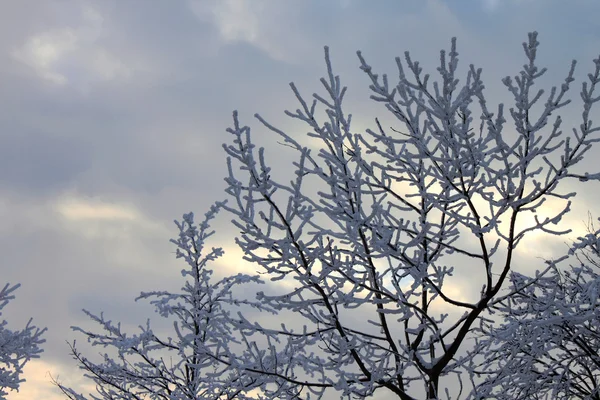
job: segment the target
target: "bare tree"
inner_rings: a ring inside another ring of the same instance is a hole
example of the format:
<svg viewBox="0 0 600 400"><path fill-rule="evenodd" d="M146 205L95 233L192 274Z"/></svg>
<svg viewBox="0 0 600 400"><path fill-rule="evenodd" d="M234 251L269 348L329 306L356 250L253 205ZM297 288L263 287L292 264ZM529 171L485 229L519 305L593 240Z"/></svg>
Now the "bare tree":
<svg viewBox="0 0 600 400"><path fill-rule="evenodd" d="M241 125L234 112L233 143L224 147L229 156L228 194L234 199L228 208L242 234L237 240L246 257L274 279L290 280L284 294L258 296L263 303L292 314L306 323L302 337L288 337L285 347L272 356L266 374L277 377L277 384L322 393L327 387L361 399L385 388L402 399L450 397L449 389L458 386L454 398L469 392L462 384L473 379L476 371L470 366L477 349L468 340L503 288L515 262L515 249L532 230L553 235L565 233L552 228L568 213L574 193L561 193L562 183L571 178L583 180L598 178L598 174L576 175L572 170L598 139L591 135L600 130L590 122L590 109L600 98L593 95L600 78L600 58L594 61L594 69L582 87L583 111L581 123L569 133L562 132L562 118L554 114L570 102L565 97L574 79L574 60L563 83L546 94L534 86L547 69L536 66L537 34L532 32L524 46L526 63L514 79L507 77L502 81L515 100L506 117L501 103L494 116L485 98L481 70L469 65L463 85L459 85L457 44L453 38L450 52L441 51L438 72L441 80L434 83L407 51L403 61L397 57L398 81L393 87L386 75L378 76L359 51L360 66L371 82L372 99L383 104L398 125L387 130L376 118L376 129L356 132L343 105L346 88L334 73L326 48L327 76L320 80L325 90L308 103L294 84L290 84L300 108L286 115L307 125L310 146L257 115L257 119L297 153L295 176L289 184L275 179L263 149L256 149L249 127ZM541 219L537 214L549 197L561 199L565 206L558 212ZM451 290L479 278L478 293L466 300L457 297ZM269 329L270 335L283 341L291 329ZM536 218L529 226L523 216L529 213Z"/></svg>
<svg viewBox="0 0 600 400"><path fill-rule="evenodd" d="M597 300L600 290L600 230L595 230L590 224L590 233L574 244L572 251L578 263L563 271L554 267L549 274L533 279L514 272L511 277L512 288L516 293L495 307L503 322L500 326L490 328L482 344L482 351L490 356L483 365L486 378L479 386L481 393L487 393L498 399L575 399L600 400L600 308Z"/></svg>
<svg viewBox="0 0 600 400"><path fill-rule="evenodd" d="M33 325L31 318L22 330L14 331L7 328L8 323L5 319L0 322L0 398L4 398L8 394L7 390L18 391L20 384L26 380L21 377L24 367L32 358L38 358L43 351L40 346L46 340L41 338L47 328L41 329ZM15 298L13 293L21 286L18 284L11 286L7 284L0 291L0 316L2 310L9 302Z"/></svg>
<svg viewBox="0 0 600 400"><path fill-rule="evenodd" d="M397 57L398 81L392 85L386 75L377 76L359 51L360 67L370 81L371 98L389 110L394 128L376 117L373 129L357 132L343 106L346 89L334 73L326 47L327 76L321 80L325 91L308 102L294 84L290 84L300 108L285 114L308 127L306 140L280 129L256 115L264 127L275 134L293 159L294 175L289 183L277 179L278 170L268 163L264 148L257 148L249 127L241 124L235 111L230 143L223 145L227 154L229 203L222 205L233 217L233 224L242 233L235 239L249 261L275 282L268 293L259 292L254 306L277 313L281 327L267 321L260 324L241 312L235 318L212 303L236 305L215 294L194 301L193 287L202 287L202 293L221 293L199 275L185 295L160 294L155 302L161 313L173 315L186 322L176 329L176 339L159 339L147 326L139 336L128 336L104 317L91 316L109 332L102 335L76 328L98 345L113 346L119 350L118 362L106 354L104 364L94 364L74 349L74 355L98 386L101 399L169 399L230 398L238 395L285 399L333 397L363 398L385 391L402 399L480 398L476 363L482 334L489 325L488 313L503 300L520 294L521 286L506 294L518 247L531 231L555 235L567 233L554 226L569 212L573 193L563 193L565 181L599 179L600 174L578 174L573 170L597 140L590 116L591 108L600 98L593 95L600 78L600 57L582 87L583 113L580 125L563 133L563 120L555 113L570 103L566 96L574 79L574 60L563 83L546 94L535 86L546 70L536 65L537 33L531 33L524 47L527 62L515 77L502 80L515 101L506 117L502 103L493 114L486 100L481 70L469 65L464 82L459 84L458 55L454 38L449 52L441 51L436 83L407 52L403 61ZM173 365L147 354L156 349L173 350L180 358ZM192 272L200 265L199 251L182 245ZM233 283L243 283L255 278L237 277L218 284L226 294ZM564 205L558 212L543 209L547 199L559 199ZM208 337L198 341L197 325ZM171 300L180 302L181 308L165 305ZM141 357L143 361L129 362L127 357Z"/></svg>

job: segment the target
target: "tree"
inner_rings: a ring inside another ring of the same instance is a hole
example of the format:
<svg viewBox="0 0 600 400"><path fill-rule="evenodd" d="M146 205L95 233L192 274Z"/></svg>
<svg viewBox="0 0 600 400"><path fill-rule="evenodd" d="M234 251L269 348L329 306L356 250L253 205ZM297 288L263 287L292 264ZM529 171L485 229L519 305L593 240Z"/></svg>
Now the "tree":
<svg viewBox="0 0 600 400"><path fill-rule="evenodd" d="M7 390L18 391L20 384L26 380L20 377L27 362L34 358L38 358L43 351L40 346L46 341L41 337L47 328L41 329L33 325L31 318L22 330L14 331L7 328L8 323L5 319L0 322L0 398L4 398L8 394ZM11 286L7 283L0 292L0 313L9 302L15 298L13 293L21 286L18 284Z"/></svg>
<svg viewBox="0 0 600 400"><path fill-rule="evenodd" d="M593 61L595 68L582 87L583 111L581 124L569 134L563 133L561 116L550 117L570 102L565 97L573 81L574 61L562 86L552 88L541 105L543 90L535 91L535 83L547 71L536 66L537 34L532 32L524 46L527 62L516 77L502 80L515 100L509 114L515 132L508 132L502 104L493 115L486 101L480 69L469 66L463 86L457 78L458 56L454 39L449 53L440 52L439 81L433 83L407 52L404 64L398 57L399 82L392 88L386 75L378 77L359 51L361 67L371 81L372 99L383 104L400 126L386 130L376 118L377 129L356 134L342 104L347 91L333 71L326 49L327 77L321 80L326 94L316 94L310 105L292 83L291 87L301 107L285 114L309 126L308 136L320 142L315 156L311 148L256 114L258 120L298 154L295 177L288 185L275 179L262 149L256 151L249 127L240 124L234 112L233 144L224 146L229 156L228 193L234 201L227 207L242 235L236 240L248 258L275 279L292 279L296 286L280 295L259 295L264 304L301 316L309 327L302 338L290 338L267 371L280 384L303 388L295 382L297 376L310 377L303 386L317 388L326 385L358 398L368 396L383 387L403 399L422 398L417 386L421 386L430 400L440 398L449 386L440 380L453 375L459 383L476 373L469 365L476 353L467 347L468 340L507 282L519 244L530 231L562 234L553 228L568 213L574 193L560 193L566 179L598 179L598 174L577 175L572 169L598 139L591 135L600 129L591 125L590 109L600 98L593 95L600 78L600 58ZM481 278L479 294L466 300L458 299L447 290L456 274L463 280L467 277ZM563 209L540 220L538 212L548 198L563 199ZM361 326L353 325L348 315L353 312L369 321ZM280 339L289 332L285 329L269 331ZM523 215L534 215L534 221L528 226ZM324 108L324 118L317 113L317 104ZM478 128L474 117L482 119Z"/></svg>
<svg viewBox="0 0 600 400"><path fill-rule="evenodd" d="M112 349L113 353L105 352L99 363L83 355L74 342L70 345L72 355L88 378L95 382L97 392L92 399L167 399L171 400L194 399L241 399L252 398L245 395L255 387L255 381L250 377L240 375L234 364L218 361L232 359L232 349L239 341L243 327L230 316L228 305L247 305L261 310L266 308L255 302L235 299L231 288L244 283L260 282L256 277L240 274L215 281L208 265L223 255L222 248L205 249L205 242L214 232L210 230L209 223L219 209L218 205L211 208L199 225L195 225L193 213L185 214L182 221L175 221L179 231L179 237L170 241L177 246L176 255L187 263L187 268L181 271L185 281L181 294L162 291L144 292L135 300L149 300L160 316L173 323L173 336L166 337L153 330L148 319L146 326L139 326L139 334L129 334L121 329L121 324L84 310L91 319L102 327L101 333L90 331L77 327L72 328L83 334L92 345ZM84 395L54 380L54 382L69 399L84 400Z"/></svg>
<svg viewBox="0 0 600 400"><path fill-rule="evenodd" d="M550 274L533 279L514 272L510 282L516 294L494 307L500 314L503 324L491 328L482 346L484 353L497 355L492 359L488 359L484 365L486 380L480 384L480 392L493 394L496 399L577 399L600 400L600 309L598 305L598 295L600 291L600 230L595 230L590 224L590 233L576 242L571 251L577 262L565 271L553 267Z"/></svg>
<svg viewBox="0 0 600 400"><path fill-rule="evenodd" d="M375 128L357 132L352 126L352 116L343 111L346 89L333 71L327 47L325 53L327 76L320 80L325 90L308 103L294 84L290 84L300 108L286 115L310 128L306 140L278 128L257 114L256 118L282 141L283 149L297 155L291 166L296 170L290 184L275 177L279 172L268 163L264 148L257 149L249 127L241 124L237 112L233 113L232 141L223 146L227 154L229 203L222 203L240 234L236 240L245 257L274 282L267 293L258 291L255 306L278 313L282 325L253 322L242 313L217 323L231 328L214 349L225 349L228 342L241 344L237 350L212 351L210 359L232 374L227 383L244 392L267 398L320 398L326 395L363 398L386 391L402 399L480 398L476 363L480 346L471 344L489 331L489 314L502 301L520 294L520 286L506 295L517 256L516 249L532 231L556 235L567 233L554 226L569 212L573 193L563 193L565 181L575 179L586 181L600 178L600 174L578 174L574 169L598 139L592 135L600 130L592 125L589 111L600 98L593 95L600 78L600 58L594 60L594 69L582 87L583 112L581 124L566 133L562 131L563 120L555 114L570 103L566 96L574 80L575 60L562 84L546 94L535 86L547 69L536 66L537 34L532 32L524 46L526 63L516 77L502 80L515 102L506 117L501 103L493 114L485 96L481 70L469 65L464 83L459 85L457 42L452 38L450 51L440 53L439 80L434 83L407 51L403 61L397 57L399 81L392 87L386 75L378 76L359 51L360 67L370 81L371 98L390 112L392 128L375 117ZM131 386L141 378L124 367L100 370L94 380L104 388L106 377ZM114 344L125 339L107 339L91 332L83 332L97 344ZM547 199L559 199L564 205L557 213L543 207ZM113 335L120 336L120 330L97 318ZM187 313L197 313L194 303L187 303ZM141 341L130 339L128 346L136 349ZM189 350L194 348L189 340L181 343ZM560 260L549 261L546 273ZM477 280L474 290L466 284ZM87 359L78 359L85 369Z"/></svg>

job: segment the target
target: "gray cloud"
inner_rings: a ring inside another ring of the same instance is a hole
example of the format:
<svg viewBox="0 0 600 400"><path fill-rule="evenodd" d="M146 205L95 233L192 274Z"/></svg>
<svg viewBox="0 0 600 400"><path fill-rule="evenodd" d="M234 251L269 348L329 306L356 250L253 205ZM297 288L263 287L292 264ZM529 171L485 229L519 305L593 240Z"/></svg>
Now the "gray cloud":
<svg viewBox="0 0 600 400"><path fill-rule="evenodd" d="M181 265L173 259L168 239L176 233L171 221L190 209L201 214L213 201L223 197L225 166L221 143L228 140L225 130L231 123L231 110L239 108L243 123L252 126L256 141L266 146L268 158L282 175L290 155L273 142L273 137L251 117L256 111L277 125L301 134L306 131L283 116L282 109L298 107L287 85L293 80L307 96L319 88L318 78L324 74L323 45L330 45L335 69L349 87L348 107L355 115L356 128L370 125L374 115L384 115L384 109L368 102L368 81L359 70L355 51L361 48L375 69L395 77L394 57L410 49L430 73L436 70L441 47L448 47L451 36L457 36L463 68L471 61L483 67L490 98L507 98L499 79L520 67L524 60L520 46L528 30L539 29L543 60L551 67L549 78L561 80L571 58L580 58L582 71L589 71L590 61L600 50L598 4L587 2L506 1L486 10L483 1L466 4L431 0L420 2L383 1L374 6L355 1L289 3L258 1L250 8L237 1L142 2L92 1L4 2L0 8L5 21L0 28L0 214L3 224L0 229L1 272L6 281L24 283L13 306L7 310L6 317L18 324L32 315L39 324L50 326L43 367L75 374L63 340L73 337L68 326L84 321L79 309L103 310L122 320L140 320L140 306L132 302L140 290L178 288ZM235 231L227 225L228 215L218 220L219 238L230 246ZM594 208L597 186L587 186L577 209ZM581 220L581 212L570 223Z"/></svg>

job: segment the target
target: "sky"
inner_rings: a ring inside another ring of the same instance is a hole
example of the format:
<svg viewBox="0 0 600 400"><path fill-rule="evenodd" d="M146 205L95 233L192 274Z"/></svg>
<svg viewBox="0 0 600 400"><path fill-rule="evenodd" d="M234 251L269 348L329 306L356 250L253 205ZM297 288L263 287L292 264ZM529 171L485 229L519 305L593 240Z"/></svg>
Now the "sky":
<svg viewBox="0 0 600 400"><path fill-rule="evenodd" d="M202 215L213 202L224 198L225 157L221 144L229 139L225 131L231 124L232 110L239 110L242 122L255 127L254 139L268 150L274 165L285 162L275 151L273 136L253 119L256 111L275 124L286 125L284 110L298 107L288 85L292 80L307 95L319 88L319 78L324 75L323 46L330 46L334 69L349 88L349 105L357 120L367 123L384 111L368 100L368 80L360 71L356 51L360 49L373 67L394 76L394 58L409 49L428 71L435 72L440 52L456 35L461 62L482 67L489 100L496 102L508 99L500 81L505 75L514 75L525 61L521 45L531 30L539 31L541 62L549 67L548 82L560 84L573 58L579 61L577 77L591 70L592 61L600 52L600 2L593 0L471 0L375 1L179 0L25 0L0 2L0 106L0 283L22 283L16 298L2 313L14 330L32 317L37 325L48 327L42 359L28 363L20 392L11 394L8 399L61 399L50 381L50 375L78 389L86 385L70 355L66 342L78 337L69 327L87 323L83 308L135 325L154 315L149 307L132 301L142 290L177 289L181 284L180 265L168 240L177 233L173 220L190 211ZM588 211L600 216L596 200L600 184L592 183L580 190L567 224L580 232ZM223 217L217 222L218 238L228 255L219 265L223 272L253 269L241 262L233 241L236 232ZM534 236L521 255L532 262L559 249L561 242L536 241ZM567 121L576 121L578 108L567 111Z"/></svg>

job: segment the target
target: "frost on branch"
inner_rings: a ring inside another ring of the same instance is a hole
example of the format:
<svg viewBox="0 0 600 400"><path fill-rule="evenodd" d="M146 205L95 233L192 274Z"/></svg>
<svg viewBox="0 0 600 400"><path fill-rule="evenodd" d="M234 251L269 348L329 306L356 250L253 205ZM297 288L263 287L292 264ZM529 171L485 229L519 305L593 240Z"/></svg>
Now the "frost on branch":
<svg viewBox="0 0 600 400"><path fill-rule="evenodd" d="M174 321L172 337L163 338L147 324L132 336L102 315L88 314L103 330L99 333L77 328L93 345L110 348L100 363L87 358L73 345L73 355L97 386L97 399L221 399L258 397L265 399L365 398L375 394L394 395L401 399L486 398L496 389L485 375L494 371L496 338L507 340L516 325L510 324L505 333L492 314L536 284L550 291L557 259L535 277L525 277L513 269L523 239L531 233L558 235L568 232L557 226L569 211L574 194L565 191L567 180L591 181L600 177L598 170L582 174L574 169L598 140L590 111L600 99L595 88L600 80L600 57L580 89L583 108L579 125L569 128L558 113L571 102L566 97L574 82L575 61L567 68L565 80L545 93L538 85L546 70L537 66L538 36L533 32L524 44L525 64L515 77L502 80L513 99L509 107L487 103L481 70L472 65L460 72L455 39L448 52L442 50L436 78L432 78L408 53L397 59L397 82L376 73L359 52L360 67L370 84L373 101L381 104L388 117L374 119L371 130L357 131L343 103L347 91L334 72L327 48L325 54L327 75L321 81L324 90L308 101L294 84L290 86L300 106L285 114L308 130L306 137L280 129L256 114L258 121L280 141L296 173L284 180L268 161L266 151L255 144L249 127L242 124L235 111L226 149L228 170L226 191L231 201L223 205L240 233L236 240L246 259L274 282L252 302L233 299L231 288L259 280L239 274L213 283L207 264L222 254L219 249L203 250L213 209L197 228L189 214L179 225L178 255L188 263L182 293L151 292L139 297L150 300L162 316ZM247 314L229 312L240 304L279 314L259 325ZM83 396L61 385L68 398L83 400ZM545 201L560 200L564 207L547 209ZM519 320L519 308L506 309L513 321ZM490 370L478 364L481 358L491 361Z"/></svg>
<svg viewBox="0 0 600 400"><path fill-rule="evenodd" d="M593 69L581 90L583 105L581 124L567 128L558 112L569 104L568 93L574 81L575 61L568 67L564 81L547 92L539 88L539 78L547 71L536 64L538 47L537 34L532 32L524 45L526 63L515 77L502 80L514 100L507 110L502 103L493 108L486 99L481 70L472 65L460 73L455 39L448 52L442 50L435 80L407 53L397 60L397 83L387 76L376 74L359 51L360 67L370 82L371 99L385 107L393 124L389 128L376 117L372 129L356 130L343 104L347 89L334 73L327 47L325 51L327 74L321 81L324 90L308 101L294 84L290 86L300 106L285 114L308 128L306 139L276 127L257 114L258 121L284 145L281 150L294 159L295 176L280 180L264 149L256 146L249 127L243 125L234 111L230 142L224 145L229 172L227 192L232 200L226 207L241 235L236 239L247 260L253 262L274 281L281 281L284 293L260 294L259 299L266 305L280 311L283 319L295 322L298 328L264 328L263 332L278 342L277 357L269 360L268 366L253 366L253 375L262 372L275 380L278 387L316 399L330 389L357 399L388 390L403 399L438 399L453 389L452 399L474 396L476 371L473 362L477 349L470 340L486 325L483 318L508 282L520 242L532 231L555 235L566 233L556 226L569 211L574 193L565 192L564 181L597 179L598 174L579 174L572 170L595 144L599 128L593 125L590 112L599 99L596 88L600 78L600 59L595 59ZM560 199L564 207L552 215L538 215L547 199ZM458 296L467 280L482 289Z"/></svg>
<svg viewBox="0 0 600 400"><path fill-rule="evenodd" d="M224 254L220 248L206 249L205 242L214 232L210 231L209 223L220 207L215 206L207 213L205 219L196 226L193 213L185 214L182 221L175 221L179 230L179 238L171 240L177 247L177 258L182 258L188 265L182 272L185 282L180 293L158 292L142 293L137 299L149 300L159 315L172 323L172 332L168 334L153 330L149 320L134 334L125 332L120 323L116 323L103 316L83 310L100 328L97 332L73 326L73 330L83 334L92 345L107 349L99 362L87 357L76 346L74 341L71 346L72 354L87 377L96 383L96 393L88 397L92 399L167 399L171 400L198 399L248 399L248 393L257 385L251 376L243 376L238 373L239 358L233 351L243 347L244 334L253 330L229 314L231 310L240 305L265 309L260 304L238 299L233 295L232 288L241 284L260 281L255 277L239 274L218 280L212 279L209 265ZM69 399L83 400L87 398L72 389L54 381Z"/></svg>
<svg viewBox="0 0 600 400"><path fill-rule="evenodd" d="M25 381L21 376L24 367L27 362L34 358L38 358L43 351L40 346L46 340L41 338L47 328L40 329L33 325L31 319L22 330L14 331L7 328L7 321L3 319L0 323L0 399L8 394L7 390L18 391L20 384ZM9 302L15 298L13 292L17 290L20 286L19 284L12 286L7 284L0 291L0 317L1 311Z"/></svg>
<svg viewBox="0 0 600 400"><path fill-rule="evenodd" d="M511 278L511 289L516 293L494 307L503 323L487 332L489 336L481 343L483 352L495 355L482 364L482 374L486 378L479 388L479 392L498 399L528 399L535 398L568 399L600 399L600 310L598 296L600 292L600 230L591 229L591 233L574 244L575 264L563 272L552 265L551 273L534 279L515 274Z"/></svg>

